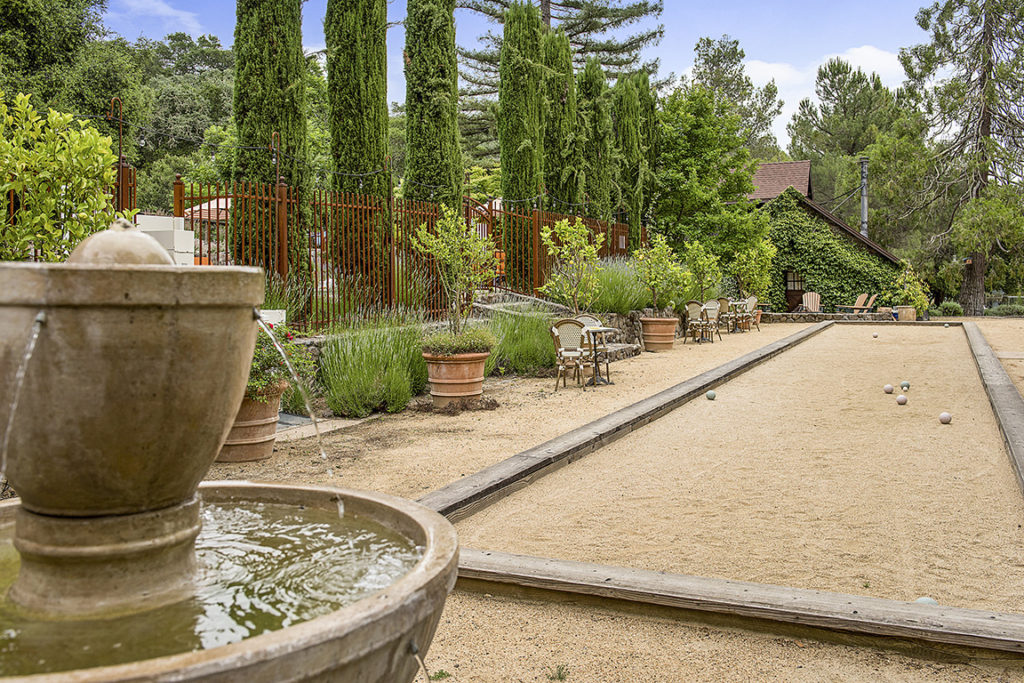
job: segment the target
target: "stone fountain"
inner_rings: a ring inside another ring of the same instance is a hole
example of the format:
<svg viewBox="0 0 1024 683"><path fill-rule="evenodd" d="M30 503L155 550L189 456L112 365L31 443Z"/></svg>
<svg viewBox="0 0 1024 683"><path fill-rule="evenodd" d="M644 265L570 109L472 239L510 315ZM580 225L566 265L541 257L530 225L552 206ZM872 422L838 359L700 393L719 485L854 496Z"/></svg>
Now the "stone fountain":
<svg viewBox="0 0 1024 683"><path fill-rule="evenodd" d="M400 535L417 554L383 584L372 567L367 570L383 588L347 601L324 598L331 586L309 588L332 609L310 610L311 619L285 618L284 628L221 628L243 635L218 647L206 647L210 634L176 638L187 644L156 647L157 658L118 652L75 667L75 680L315 680L410 681L417 673L414 651L426 651L455 578L458 546L453 527L440 516L416 504L387 496L339 489L230 483L199 486L228 432L242 397L258 329L254 312L264 296L261 270L235 267L176 267L156 241L128 226L115 227L83 242L66 264L0 263L0 430L9 424L6 477L21 499L0 504L0 527L11 528L20 566L0 612L0 632L60 631L68 624L88 624L88 631L129 619L128 634L148 630L147 615L175 614L212 580L196 552L204 506L232 511L231 505L244 505L247 514L270 507L282 515L316 512L321 536L334 534L332 519L356 521ZM48 673L61 681L70 673L48 655L38 669L2 666L11 648L1 647L0 673ZM38 340L25 368L16 407L8 404L35 324ZM289 584L286 601L290 610L306 598ZM203 558L218 551L216 540L204 544ZM220 601L223 590L209 590ZM252 626L243 614L236 621Z"/></svg>

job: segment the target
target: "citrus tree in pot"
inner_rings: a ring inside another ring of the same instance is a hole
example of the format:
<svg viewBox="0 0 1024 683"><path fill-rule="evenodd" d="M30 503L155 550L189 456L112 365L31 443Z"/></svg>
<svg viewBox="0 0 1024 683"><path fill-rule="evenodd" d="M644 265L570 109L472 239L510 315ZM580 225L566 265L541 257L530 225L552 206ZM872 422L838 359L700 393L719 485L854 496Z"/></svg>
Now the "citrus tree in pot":
<svg viewBox="0 0 1024 683"><path fill-rule="evenodd" d="M684 287L687 274L679 263L663 235L654 235L649 246L636 250L633 256L638 280L650 291L652 304L655 311L661 311L667 293L679 291ZM674 317L644 317L640 319L645 350L654 352L671 350L674 345L675 335L678 318Z"/></svg>
<svg viewBox="0 0 1024 683"><path fill-rule="evenodd" d="M267 459L271 456L276 438L276 430L282 395L290 385L291 374L273 340L262 330L257 339L245 393L234 423L218 456L217 462L244 462ZM306 348L295 343L293 333L283 326L269 324L269 328L294 369L302 377L310 377L314 369L314 364Z"/></svg>
<svg viewBox="0 0 1024 683"><path fill-rule="evenodd" d="M476 289L493 281L495 273L495 245L491 239L483 237L468 227L456 210L442 205L442 213L433 230L423 223L413 237L413 244L416 250L433 260L447 303L447 329L427 337L423 345L423 356L427 363L431 394L435 406L442 407L451 402L482 394L485 363L496 341L486 329L469 327L467 323Z"/></svg>

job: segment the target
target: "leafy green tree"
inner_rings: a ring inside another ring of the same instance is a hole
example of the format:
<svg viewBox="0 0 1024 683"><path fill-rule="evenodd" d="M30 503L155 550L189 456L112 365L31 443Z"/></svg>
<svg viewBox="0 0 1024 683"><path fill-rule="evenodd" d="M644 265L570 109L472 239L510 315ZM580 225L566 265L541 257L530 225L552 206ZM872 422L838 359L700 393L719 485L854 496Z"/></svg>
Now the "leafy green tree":
<svg viewBox="0 0 1024 683"><path fill-rule="evenodd" d="M912 88L923 96L932 121L937 146L935 179L943 185L963 185L966 189L957 202L958 206L985 197L989 184L1019 186L1024 169L1021 138L1024 133L1024 119L1020 112L1020 103L1024 98L1024 24L1024 2L1020 0L940 0L917 12L918 25L930 34L930 41L901 51L901 60ZM992 251L979 242L974 245L979 250L960 255L969 258L960 293L960 301L967 315L981 314L985 301L985 280Z"/></svg>
<svg viewBox="0 0 1024 683"><path fill-rule="evenodd" d="M644 224L649 226L654 220L653 212L659 191L657 173L660 154L660 138L661 130L658 115L658 99L647 72L639 72L633 76L639 100L641 120L640 137L646 164L646 175L642 180L643 205L641 217Z"/></svg>
<svg viewBox="0 0 1024 683"><path fill-rule="evenodd" d="M753 191L752 178L755 166L746 147L740 119L728 101L717 98L702 85L688 88L679 88L665 99L661 114L661 158L659 164L659 182L661 189L658 212L658 227L679 249L687 242L699 241L729 270L736 255L758 244L768 233L767 219L745 196Z"/></svg>
<svg viewBox="0 0 1024 683"><path fill-rule="evenodd" d="M406 118L404 106L393 102L388 124L389 146L389 152L394 183L398 183L405 173L406 159Z"/></svg>
<svg viewBox="0 0 1024 683"><path fill-rule="evenodd" d="M340 173L367 173L384 167L388 149L387 64L386 42L387 16L387 0L328 0L324 27L326 39L331 148L334 168ZM336 175L334 185L338 191L359 192L382 197L388 193L388 178L385 173L361 177Z"/></svg>
<svg viewBox="0 0 1024 683"><path fill-rule="evenodd" d="M661 310L661 304L667 303L662 297L681 290L688 285L688 275L679 263L676 255L664 235L656 234L651 238L651 243L638 249L633 252L633 263L637 279L650 292L652 305L657 310Z"/></svg>
<svg viewBox="0 0 1024 683"><path fill-rule="evenodd" d="M223 72L232 70L234 66L234 54L232 50L221 45L219 38L211 34L202 35L197 38L183 32L175 32L165 36L163 40L155 40L144 38L138 39L134 45L144 78L149 79L158 76L172 76L195 75L211 71Z"/></svg>
<svg viewBox="0 0 1024 683"><path fill-rule="evenodd" d="M573 70L571 48L567 37L562 30L546 33L542 36L541 47L545 70L542 85L544 104L543 128L544 132L543 149L544 185L551 210L563 213L573 213L582 210L583 192L582 158L583 148L577 113L576 85Z"/></svg>
<svg viewBox="0 0 1024 683"><path fill-rule="evenodd" d="M653 74L657 71L657 60L646 62L642 61L642 51L659 43L665 31L661 23L651 25L651 21L660 18L664 3L659 0L539 0L541 21L547 29L561 28L569 39L576 69L582 69L588 59L595 58L612 77L642 71ZM491 30L479 38L477 48L460 48L461 77L465 86L461 98L462 114L460 121L466 145L467 163L486 166L496 163L498 155L496 109L492 102L499 89L499 72L502 31ZM505 13L511 4L509 0L458 0L458 7L470 10L499 25L505 21ZM630 29L643 25L638 31Z"/></svg>
<svg viewBox="0 0 1024 683"><path fill-rule="evenodd" d="M709 294L717 290L722 278L722 273L718 257L698 241L685 243L685 258L693 282L701 302L706 301Z"/></svg>
<svg viewBox="0 0 1024 683"><path fill-rule="evenodd" d="M114 179L114 160L110 138L103 136L93 127L69 114L50 109L45 119L37 113L26 94L17 94L10 108L0 89L0 167L6 171L0 177L0 261L25 260L38 257L46 261L64 261L76 245L92 233L107 227L115 216L111 196L106 192Z"/></svg>
<svg viewBox="0 0 1024 683"><path fill-rule="evenodd" d="M641 239L644 203L644 182L648 173L647 162L641 137L643 124L639 97L632 78L620 78L613 89L616 148L618 159L618 182L629 221L629 246L634 249L639 248Z"/></svg>
<svg viewBox="0 0 1024 683"><path fill-rule="evenodd" d="M974 198L964 204L953 222L949 239L956 253L967 254L984 253L993 261L987 274L989 283L993 288L1019 290L1022 279L1021 261L1024 256L1024 202L1017 187L1002 185L989 185L980 196Z"/></svg>
<svg viewBox="0 0 1024 683"><path fill-rule="evenodd" d="M406 171L403 185L405 198L436 201L454 208L461 205L463 173L457 114L458 94L458 69L455 48L454 0L409 0L407 4L405 63L406 89Z"/></svg>
<svg viewBox="0 0 1024 683"><path fill-rule="evenodd" d="M746 52L739 46L739 41L724 34L720 39L714 40L709 37L701 37L695 47L696 57L692 77L693 82L704 86L721 98L733 104L741 119L745 143L754 159L773 160L779 157L780 151L772 127L774 120L780 115L784 103L778 96L778 89L773 80L761 87L755 87L745 72L743 61Z"/></svg>
<svg viewBox="0 0 1024 683"><path fill-rule="evenodd" d="M610 110L611 106L608 84L603 70L597 59L591 59L577 77L577 88L579 104L579 120L584 140L583 164L586 211L588 216L608 221L612 218L613 205L612 186L615 166L613 153L614 133Z"/></svg>
<svg viewBox="0 0 1024 683"><path fill-rule="evenodd" d="M468 169L468 182L466 186L466 194L476 201L485 204L501 195L501 174L499 169L475 166Z"/></svg>
<svg viewBox="0 0 1024 683"><path fill-rule="evenodd" d="M769 237L765 238L748 249L738 252L734 259L732 266L732 272L737 282L739 291L745 296L754 296L763 297L767 295L771 281L771 265L777 253L777 249Z"/></svg>
<svg viewBox="0 0 1024 683"><path fill-rule="evenodd" d="M504 20L504 37L501 50L501 77L499 95L500 115L498 119L498 127L501 157L502 201L519 208L529 208L529 203L512 204L527 201L539 194L543 184L542 168L543 142L541 123L540 56L541 21L537 8L523 2L512 2Z"/></svg>
<svg viewBox="0 0 1024 683"><path fill-rule="evenodd" d="M548 253L554 260L554 265L544 285L539 289L545 295L572 308L574 315L579 314L581 310L589 310L599 292L600 284L598 274L601 269L599 253L606 235L592 231L577 217L571 223L569 219L558 220L554 226L544 225L541 231L540 238Z"/></svg>

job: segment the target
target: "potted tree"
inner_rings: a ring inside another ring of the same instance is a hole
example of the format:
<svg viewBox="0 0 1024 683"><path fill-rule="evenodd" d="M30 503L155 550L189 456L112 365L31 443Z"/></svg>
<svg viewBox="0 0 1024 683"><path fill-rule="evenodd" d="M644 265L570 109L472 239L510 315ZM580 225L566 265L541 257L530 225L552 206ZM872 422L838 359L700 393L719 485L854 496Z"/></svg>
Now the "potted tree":
<svg viewBox="0 0 1024 683"><path fill-rule="evenodd" d="M545 283L540 289L543 294L570 307L575 315L591 307L601 286L597 274L601 270L599 253L605 238L603 233L594 233L577 217L574 222L564 219L556 222L553 228L548 224L542 228L540 237L550 257L554 259L554 266Z"/></svg>
<svg viewBox="0 0 1024 683"><path fill-rule="evenodd" d="M686 274L676 258L664 235L654 235L649 246L636 250L633 255L637 276L640 282L650 291L653 309L660 312L662 301L667 293L681 290L685 284ZM678 318L673 317L644 317L640 319L645 350L655 352L672 350L674 344Z"/></svg>
<svg viewBox="0 0 1024 683"><path fill-rule="evenodd" d="M282 394L288 389L290 375L287 365L269 336L261 331L257 339L245 393L234 423L215 462L246 462L266 459L271 456L276 438L276 430ZM269 324L276 340L299 375L308 376L314 368L307 349L294 343L294 335L282 325Z"/></svg>
<svg viewBox="0 0 1024 683"><path fill-rule="evenodd" d="M434 262L447 303L447 329L427 337L423 344L423 356L427 364L431 395L435 406L442 407L452 402L482 394L485 362L496 341L486 329L468 327L467 322L476 288L493 281L495 270L495 246L492 240L481 236L466 225L457 211L442 205L442 214L433 231L424 223L413 236L413 247Z"/></svg>
<svg viewBox="0 0 1024 683"><path fill-rule="evenodd" d="M904 267L901 273L895 279L893 290L888 298L896 311L898 320L903 321L915 321L918 315L922 315L928 306L928 294L925 286L917 276L910 263L904 260Z"/></svg>

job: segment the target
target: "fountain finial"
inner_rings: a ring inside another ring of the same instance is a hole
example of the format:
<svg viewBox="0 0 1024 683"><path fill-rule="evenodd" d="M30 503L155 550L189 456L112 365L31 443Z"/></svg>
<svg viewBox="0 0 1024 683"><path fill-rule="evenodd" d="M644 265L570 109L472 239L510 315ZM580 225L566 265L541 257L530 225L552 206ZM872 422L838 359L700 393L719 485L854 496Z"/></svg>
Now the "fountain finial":
<svg viewBox="0 0 1024 683"><path fill-rule="evenodd" d="M73 250L66 262L74 264L137 265L175 265L167 252L156 239L142 231L125 219L119 218L113 222L109 228L88 237Z"/></svg>

